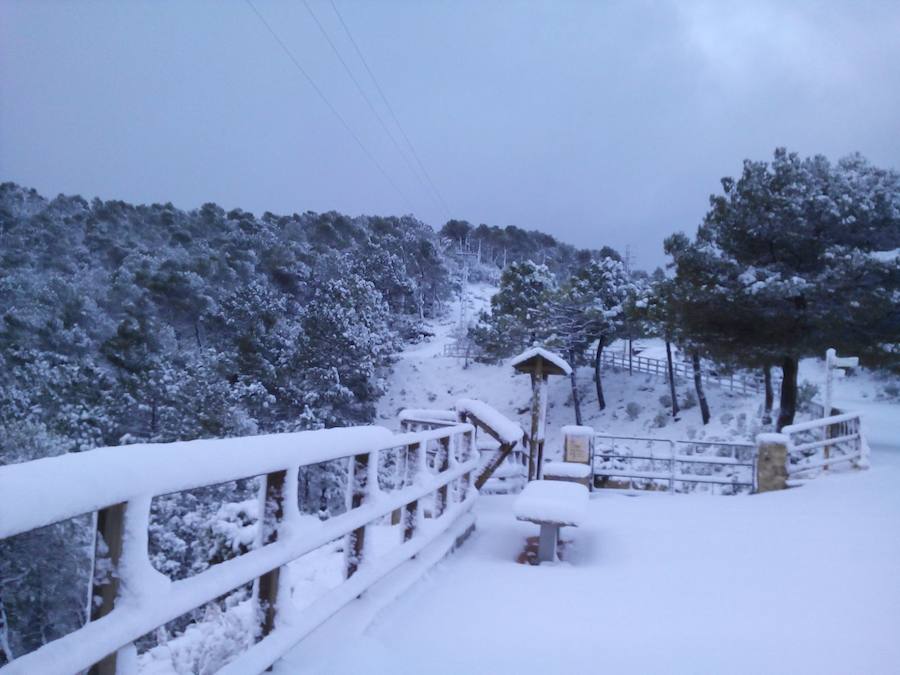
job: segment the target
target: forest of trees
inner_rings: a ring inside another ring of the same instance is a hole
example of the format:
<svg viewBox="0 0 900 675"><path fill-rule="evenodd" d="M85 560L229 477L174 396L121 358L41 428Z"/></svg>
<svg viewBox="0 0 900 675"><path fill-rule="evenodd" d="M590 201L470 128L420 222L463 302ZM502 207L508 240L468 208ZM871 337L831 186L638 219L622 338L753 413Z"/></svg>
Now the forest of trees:
<svg viewBox="0 0 900 675"><path fill-rule="evenodd" d="M461 264L500 287L471 333L485 360L501 360L536 342L560 351L574 364L592 366L599 408L605 407L601 375L601 351L615 339L654 336L681 347L699 372L701 359L723 369L783 370L777 429L792 421L796 410L798 360L832 348L860 356L865 365L900 369L900 176L853 155L834 164L822 157L804 159L779 149L771 162L746 161L739 179L725 178L694 238L678 233L665 240L669 271L633 272L613 249L579 250L540 232L448 221L439 233L412 217L349 217L336 213L256 216L238 209L227 212L211 203L188 213L169 204L145 206L61 196L51 200L9 182L0 188L0 465L104 446L290 431L371 422L393 358L403 343L423 338L423 319L440 315L462 277ZM62 635L84 621L93 542L89 516L0 542L0 663ZM223 503L240 504L257 494L254 480L154 499L151 533L153 565L173 578L188 576L237 551L221 522L229 517L238 530L252 517L246 510L221 511ZM303 507L324 517L345 505L342 468L324 466L302 477ZM578 423L582 406L574 373L571 388ZM709 417L698 375L694 379L705 423Z"/></svg>
<svg viewBox="0 0 900 675"><path fill-rule="evenodd" d="M371 422L394 356L403 343L423 337L422 321L441 312L460 280L455 243L412 217L349 217L336 213L256 216L238 209L227 212L211 203L188 213L169 204L142 206L64 196L50 200L16 184L4 183L0 193L0 465L102 446L291 431ZM0 542L0 664L69 631L83 621L92 542L90 518L81 518ZM255 493L254 480L154 499L150 549L155 567L176 579L192 574L235 551L220 528L222 503L241 503ZM302 488L305 509L324 514L345 504L340 466L305 473ZM517 231L515 253L568 262L575 250L541 233Z"/></svg>

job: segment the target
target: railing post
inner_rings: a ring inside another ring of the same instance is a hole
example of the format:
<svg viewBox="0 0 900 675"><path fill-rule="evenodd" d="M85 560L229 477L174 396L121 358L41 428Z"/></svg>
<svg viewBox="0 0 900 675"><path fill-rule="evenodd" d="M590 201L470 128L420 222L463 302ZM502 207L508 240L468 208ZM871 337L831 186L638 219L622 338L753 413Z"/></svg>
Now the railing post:
<svg viewBox="0 0 900 675"><path fill-rule="evenodd" d="M284 497L287 472L283 470L271 473L266 476L263 510L261 525L264 546L278 539L278 527L284 516ZM272 570L260 577L258 587L258 601L264 609L264 615L261 632L263 638L274 630L276 620L277 602L281 567Z"/></svg>
<svg viewBox="0 0 900 675"><path fill-rule="evenodd" d="M351 509L358 508L364 503L367 493L368 467L370 459L368 452L351 458L349 487L351 496ZM366 526L364 525L354 530L347 538L346 578L350 578L358 569L362 561L365 543Z"/></svg>
<svg viewBox="0 0 900 675"><path fill-rule="evenodd" d="M119 503L98 511L96 522L95 545L94 568L92 572L92 592L91 621L96 620L112 612L118 592L119 584L117 575L111 572L117 569L122 553L126 503ZM117 653L113 652L89 669L89 675L116 675L117 667ZM105 557L108 557L110 573L105 583L97 584L97 569L101 550L101 541L105 547ZM93 602L97 596L101 601L99 605Z"/></svg>
<svg viewBox="0 0 900 675"><path fill-rule="evenodd" d="M756 489L757 493L785 489L787 485L788 474L787 467L789 453L788 448L791 440L786 434L765 433L757 435Z"/></svg>
<svg viewBox="0 0 900 675"><path fill-rule="evenodd" d="M450 436L439 439L440 453L438 460L438 474L447 471L449 467L450 461L449 457L450 453ZM448 495L448 484L444 483L438 490L434 508L435 512L434 517L436 518L442 515L446 508Z"/></svg>
<svg viewBox="0 0 900 675"><path fill-rule="evenodd" d="M403 537L403 541L409 541L414 535L418 525L418 499L406 504L402 510L402 520L404 528ZM421 443L407 445L406 450L407 466L412 467L413 474L412 479L407 481L414 484L418 479L418 475L422 468L419 459L419 447Z"/></svg>

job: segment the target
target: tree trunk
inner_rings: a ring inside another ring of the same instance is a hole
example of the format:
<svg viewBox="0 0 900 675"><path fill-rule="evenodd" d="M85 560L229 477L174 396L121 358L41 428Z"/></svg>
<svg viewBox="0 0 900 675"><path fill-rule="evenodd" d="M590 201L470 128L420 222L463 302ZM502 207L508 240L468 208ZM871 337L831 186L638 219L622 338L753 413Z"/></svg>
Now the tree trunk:
<svg viewBox="0 0 900 675"><path fill-rule="evenodd" d="M709 424L710 416L710 412L707 400L703 388L699 354L695 349L692 353L692 360L694 383L702 418L703 425Z"/></svg>
<svg viewBox="0 0 900 675"><path fill-rule="evenodd" d="M582 416L576 376L576 360L574 351L569 351L571 370L570 376L573 400L576 422L577 425L582 425Z"/></svg>
<svg viewBox="0 0 900 675"><path fill-rule="evenodd" d="M679 411L676 394L673 363L671 349L671 344L667 339L665 343L666 348L668 375L672 405L672 414L673 418L677 416Z"/></svg>
<svg viewBox="0 0 900 675"><path fill-rule="evenodd" d="M0 666L5 665L14 659L14 655L9 642L9 630L7 616L2 599L0 597Z"/></svg>
<svg viewBox="0 0 900 675"><path fill-rule="evenodd" d="M793 423L796 411L797 395L798 360L790 356L786 356L783 360L781 366L783 374L780 397L780 408L776 428L776 430L780 432L782 428Z"/></svg>
<svg viewBox="0 0 900 675"><path fill-rule="evenodd" d="M771 371L771 367L767 365L763 368L764 379L765 395L763 422L765 424L771 424L771 415L774 399L774 394L772 384Z"/></svg>
<svg viewBox="0 0 900 675"><path fill-rule="evenodd" d="M598 401L598 407L600 411L604 410L606 406L603 392L601 376L601 361L603 346L603 335L598 340L595 356L594 367L595 372L594 377Z"/></svg>

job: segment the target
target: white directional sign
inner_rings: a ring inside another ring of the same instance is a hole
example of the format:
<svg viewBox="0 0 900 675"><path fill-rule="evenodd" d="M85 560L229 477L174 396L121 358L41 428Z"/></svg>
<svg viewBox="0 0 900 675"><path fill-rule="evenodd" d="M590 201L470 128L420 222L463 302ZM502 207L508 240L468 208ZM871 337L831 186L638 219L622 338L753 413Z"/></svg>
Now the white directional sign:
<svg viewBox="0 0 900 675"><path fill-rule="evenodd" d="M843 377L846 372L842 369L858 367L859 363L858 357L838 357L834 348L831 348L826 351L826 382L824 408L824 417L829 417L831 414L832 402L833 382L834 376Z"/></svg>

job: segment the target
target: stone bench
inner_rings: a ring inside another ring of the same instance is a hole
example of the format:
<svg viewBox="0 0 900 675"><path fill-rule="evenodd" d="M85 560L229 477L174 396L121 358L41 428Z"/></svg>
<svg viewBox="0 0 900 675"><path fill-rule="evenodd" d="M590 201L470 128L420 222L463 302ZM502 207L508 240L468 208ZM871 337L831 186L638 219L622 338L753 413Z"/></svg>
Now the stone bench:
<svg viewBox="0 0 900 675"><path fill-rule="evenodd" d="M538 554L539 561L557 561L556 553L559 537L559 528L563 526L578 526L583 522L586 515L589 498L588 488L576 483L551 480L538 480L528 483L514 503L514 514L518 520L540 524L540 534Z"/></svg>

